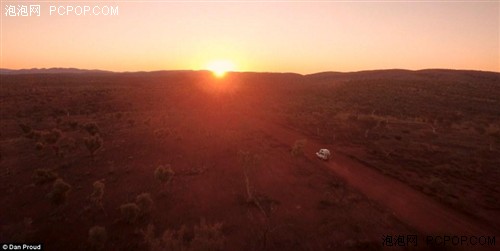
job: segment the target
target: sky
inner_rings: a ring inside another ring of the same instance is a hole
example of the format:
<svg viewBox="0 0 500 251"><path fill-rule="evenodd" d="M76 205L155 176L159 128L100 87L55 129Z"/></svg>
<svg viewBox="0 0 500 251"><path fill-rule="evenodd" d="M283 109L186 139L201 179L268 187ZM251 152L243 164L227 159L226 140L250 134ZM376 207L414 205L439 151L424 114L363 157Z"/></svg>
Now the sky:
<svg viewBox="0 0 500 251"><path fill-rule="evenodd" d="M294 72L304 74L326 71L353 71L396 68L414 70L431 68L468 69L500 72L500 43L499 39L500 23L500 1L160 1L156 0L144 1L46 1L42 0L20 1L2 1L0 68L15 69L65 67L119 71L189 70L205 69L217 59L232 63L236 71ZM39 12L31 12L31 5L40 5ZM23 6L27 7L29 13L23 12Z"/></svg>

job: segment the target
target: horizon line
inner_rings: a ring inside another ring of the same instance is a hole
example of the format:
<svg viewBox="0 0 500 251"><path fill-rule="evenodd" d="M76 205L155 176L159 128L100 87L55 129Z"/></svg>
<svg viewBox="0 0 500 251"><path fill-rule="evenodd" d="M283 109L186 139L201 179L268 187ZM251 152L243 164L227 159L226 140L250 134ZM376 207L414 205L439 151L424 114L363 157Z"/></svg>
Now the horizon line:
<svg viewBox="0 0 500 251"><path fill-rule="evenodd" d="M88 72L115 73L144 73L167 72L212 72L207 69L172 69L150 70L117 71L110 70L96 69L90 69L71 67L61 67L39 68L33 67L35 68L23 68L19 69L5 68L0 68L0 74L4 75L7 74L15 74L16 72L20 72L24 71L27 73L18 73L21 74L29 74L29 71L48 71L37 74L63 74L66 72L48 72L52 70L71 71L79 71L82 73ZM325 73L355 73L375 71L405 71L414 72L430 70L460 71L488 72L500 74L500 71L496 71L472 69L464 69L442 68L426 68L416 69L394 68L383 68L381 69L371 69L348 71L339 71L331 70L315 72L306 74L288 71L229 71L226 73L258 73L291 74L295 74L304 76ZM71 73L70 71L65 73Z"/></svg>

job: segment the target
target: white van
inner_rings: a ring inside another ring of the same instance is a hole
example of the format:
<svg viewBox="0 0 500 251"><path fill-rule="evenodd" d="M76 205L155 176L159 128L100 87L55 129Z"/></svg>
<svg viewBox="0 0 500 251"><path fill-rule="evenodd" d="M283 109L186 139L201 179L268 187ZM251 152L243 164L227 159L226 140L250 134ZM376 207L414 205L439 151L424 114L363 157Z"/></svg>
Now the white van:
<svg viewBox="0 0 500 251"><path fill-rule="evenodd" d="M330 151L327 149L320 149L316 154L318 158L323 159L321 160L325 160L325 161L330 159L331 155Z"/></svg>

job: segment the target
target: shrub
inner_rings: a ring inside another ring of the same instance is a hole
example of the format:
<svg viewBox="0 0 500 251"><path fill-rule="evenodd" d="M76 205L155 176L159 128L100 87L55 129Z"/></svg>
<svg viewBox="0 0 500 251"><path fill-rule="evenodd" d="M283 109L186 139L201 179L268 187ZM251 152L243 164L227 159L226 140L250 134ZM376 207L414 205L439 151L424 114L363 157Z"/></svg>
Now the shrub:
<svg viewBox="0 0 500 251"><path fill-rule="evenodd" d="M43 132L42 135L43 141L47 143L48 144L55 144L61 138L62 134L61 130L55 128L50 131L46 132Z"/></svg>
<svg viewBox="0 0 500 251"><path fill-rule="evenodd" d="M58 149L59 147L59 152L62 158L66 153L70 153L76 151L78 148L77 144L75 139L71 137L62 137L59 141L57 145Z"/></svg>
<svg viewBox="0 0 500 251"><path fill-rule="evenodd" d="M35 145L35 149L38 151L42 151L44 148L45 147L43 143L41 142L37 142Z"/></svg>
<svg viewBox="0 0 500 251"><path fill-rule="evenodd" d="M21 123L20 122L19 126L23 132L23 133L27 135L31 133L32 132L32 128L29 126L25 124Z"/></svg>
<svg viewBox="0 0 500 251"><path fill-rule="evenodd" d="M47 183L55 180L58 176L58 174L51 170L43 168L39 168L39 169L34 170L32 177L35 183L35 184L39 185Z"/></svg>
<svg viewBox="0 0 500 251"><path fill-rule="evenodd" d="M94 135L86 138L84 140L85 145L89 151L92 157L93 155L94 157L95 152L101 148L103 144L103 142L102 138L98 135Z"/></svg>
<svg viewBox="0 0 500 251"><path fill-rule="evenodd" d="M63 204L66 200L69 193L71 189L71 185L70 185L60 178L59 178L54 181L53 185L52 190L48 195L49 198L53 204L58 205Z"/></svg>
<svg viewBox="0 0 500 251"><path fill-rule="evenodd" d="M77 121L71 120L73 121L68 121L67 123L71 130L76 130L78 127L78 121Z"/></svg>
<svg viewBox="0 0 500 251"><path fill-rule="evenodd" d="M140 210L140 214L143 215L150 213L154 205L154 203L149 193L142 193L136 197L136 204L139 208Z"/></svg>
<svg viewBox="0 0 500 251"><path fill-rule="evenodd" d="M42 137L42 132L37 130L31 130L29 133L25 134L25 137L31 139L36 140L40 140Z"/></svg>
<svg viewBox="0 0 500 251"><path fill-rule="evenodd" d="M127 121L130 127L133 127L135 124L135 120L131 119L130 119Z"/></svg>
<svg viewBox="0 0 500 251"><path fill-rule="evenodd" d="M94 136L99 133L100 133L99 127L98 127L96 123L92 122L90 123L88 123L84 125L84 129L91 135Z"/></svg>
<svg viewBox="0 0 500 251"><path fill-rule="evenodd" d="M222 250L225 242L225 238L221 230L223 225L221 224L223 223L207 224L206 222L203 218L198 226L194 226L194 237L192 241L190 246L192 251L213 251Z"/></svg>
<svg viewBox="0 0 500 251"><path fill-rule="evenodd" d="M174 230L168 229L164 231L162 236L158 243L159 243L158 249L156 250L161 250L184 251L190 251L188 230L186 226L183 225L179 230Z"/></svg>
<svg viewBox="0 0 500 251"><path fill-rule="evenodd" d="M306 140L304 139L300 140L297 140L292 147L291 152L292 156L295 156L304 155L303 149L304 149L306 142Z"/></svg>
<svg viewBox="0 0 500 251"><path fill-rule="evenodd" d="M105 228L100 226L93 226L93 227L89 229L89 235L88 240L90 244L91 247L97 250L103 249L105 245L107 238L107 233Z"/></svg>
<svg viewBox="0 0 500 251"><path fill-rule="evenodd" d="M134 223L137 219L140 213L140 208L134 203L127 203L122 205L121 205L119 209L120 209L122 216L122 217L126 222L130 223Z"/></svg>
<svg viewBox="0 0 500 251"><path fill-rule="evenodd" d="M163 235L159 237L156 237L155 232L154 226L150 223L146 229L147 230L141 230L145 243L148 245L151 251L161 251L165 250L174 251L188 251L188 245L187 247L188 242L185 243L185 238L187 241L187 229L184 225L181 229L177 230L172 230L168 229L164 231Z"/></svg>
<svg viewBox="0 0 500 251"><path fill-rule="evenodd" d="M166 229L160 237L156 237L154 231L154 226L150 224L147 229L141 231L144 237L145 242L150 246L150 250L157 251L161 250L178 251L218 251L224 249L226 239L222 232L222 223L208 224L202 219L199 225L195 225L191 234L186 226L182 226L179 230Z"/></svg>
<svg viewBox="0 0 500 251"><path fill-rule="evenodd" d="M104 193L105 184L101 181L95 181L93 184L93 189L94 189L91 195L90 196L90 200L97 205L103 206L102 205L102 200Z"/></svg>
<svg viewBox="0 0 500 251"><path fill-rule="evenodd" d="M166 184L170 183L175 173L172 169L170 165L165 165L167 166L160 165L155 171L154 173L155 179L159 180L162 184Z"/></svg>

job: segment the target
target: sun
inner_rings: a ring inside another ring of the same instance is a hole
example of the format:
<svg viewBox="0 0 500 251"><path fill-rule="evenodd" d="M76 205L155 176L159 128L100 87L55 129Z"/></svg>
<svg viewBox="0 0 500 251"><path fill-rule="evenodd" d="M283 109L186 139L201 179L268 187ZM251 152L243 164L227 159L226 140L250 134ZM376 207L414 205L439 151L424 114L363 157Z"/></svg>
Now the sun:
<svg viewBox="0 0 500 251"><path fill-rule="evenodd" d="M221 78L225 76L227 72L234 71L235 67L234 63L228 60L215 60L208 63L206 68L212 72L216 77Z"/></svg>

